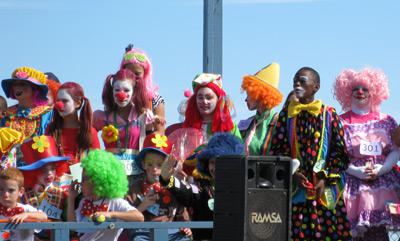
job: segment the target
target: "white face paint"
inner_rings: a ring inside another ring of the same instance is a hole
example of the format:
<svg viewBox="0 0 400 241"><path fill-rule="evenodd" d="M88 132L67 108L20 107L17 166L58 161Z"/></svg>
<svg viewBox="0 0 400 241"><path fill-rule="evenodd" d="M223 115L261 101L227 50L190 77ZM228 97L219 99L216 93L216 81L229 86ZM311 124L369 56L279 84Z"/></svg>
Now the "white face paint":
<svg viewBox="0 0 400 241"><path fill-rule="evenodd" d="M207 87L203 87L197 92L196 99L197 107L204 121L205 116L206 117L212 117L215 111L218 100L218 96L214 92L213 90Z"/></svg>
<svg viewBox="0 0 400 241"><path fill-rule="evenodd" d="M58 111L60 115L61 116L63 117L71 115L74 111L76 111L75 105L75 101L73 100L71 96L66 89L62 89L58 91L57 97L57 101L59 101L63 103L63 108L59 110Z"/></svg>
<svg viewBox="0 0 400 241"><path fill-rule="evenodd" d="M303 88L299 86L300 87L295 87L294 89L295 95L297 98L301 98L303 97L305 92Z"/></svg>
<svg viewBox="0 0 400 241"><path fill-rule="evenodd" d="M368 106L370 98L369 95L369 90L365 87L359 86L357 86L353 88L352 103L354 105L358 107L359 108L364 108Z"/></svg>
<svg viewBox="0 0 400 241"><path fill-rule="evenodd" d="M113 94L114 102L120 107L125 107L131 103L131 101L133 94L133 81L131 80L118 80L114 82L113 87ZM125 98L120 100L117 96L118 92L119 94L121 92L125 94Z"/></svg>

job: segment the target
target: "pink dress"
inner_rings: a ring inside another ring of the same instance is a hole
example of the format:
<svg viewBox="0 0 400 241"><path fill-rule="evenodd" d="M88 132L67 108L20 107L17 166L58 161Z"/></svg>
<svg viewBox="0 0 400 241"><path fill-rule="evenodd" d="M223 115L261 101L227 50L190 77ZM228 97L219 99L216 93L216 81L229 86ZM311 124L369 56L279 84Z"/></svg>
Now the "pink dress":
<svg viewBox="0 0 400 241"><path fill-rule="evenodd" d="M386 209L386 202L390 201L398 203L399 199L395 192L400 186L397 180L398 173L392 170L372 182L367 182L351 175L347 173L347 177L344 194L344 199L346 204L347 212L350 221L353 237L362 237L367 230L367 228L380 226L382 224L399 224L400 218L391 215ZM345 141L351 162L355 166L366 166L368 162L372 165L379 164L383 165L394 144L391 137L391 133L396 129L397 125L396 121L390 116L386 114L381 114L376 112L361 116L350 111L340 116L341 121L345 133ZM381 143L381 155L372 155L366 152L369 143Z"/></svg>
<svg viewBox="0 0 400 241"><path fill-rule="evenodd" d="M114 112L109 113L108 115L103 111L98 110L93 113L93 125L97 131L101 131L104 126L113 125L118 131L118 140L109 143L103 140L106 150L113 153L114 155L124 163L127 175L137 175L141 173L135 162L135 158L141 149L142 143L145 137L145 126L154 122L154 114L148 109L143 115L138 116L133 106L128 117L128 122L125 121L117 115L116 116L117 123L114 122ZM128 130L128 137L126 137L126 130Z"/></svg>

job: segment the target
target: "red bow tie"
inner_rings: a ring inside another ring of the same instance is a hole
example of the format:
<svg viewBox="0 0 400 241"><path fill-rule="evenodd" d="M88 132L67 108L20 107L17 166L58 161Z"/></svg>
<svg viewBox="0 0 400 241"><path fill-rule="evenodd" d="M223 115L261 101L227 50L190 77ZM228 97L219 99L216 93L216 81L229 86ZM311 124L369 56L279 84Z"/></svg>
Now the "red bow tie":
<svg viewBox="0 0 400 241"><path fill-rule="evenodd" d="M80 212L82 216L86 216L88 217L92 214L96 212L107 212L108 210L109 205L107 203L105 204L99 205L93 204L93 202L89 200L85 200L83 204L82 208Z"/></svg>
<svg viewBox="0 0 400 241"><path fill-rule="evenodd" d="M3 206L0 206L0 215L6 216L7 217L11 217L13 216L24 212L24 208L23 207L7 208Z"/></svg>

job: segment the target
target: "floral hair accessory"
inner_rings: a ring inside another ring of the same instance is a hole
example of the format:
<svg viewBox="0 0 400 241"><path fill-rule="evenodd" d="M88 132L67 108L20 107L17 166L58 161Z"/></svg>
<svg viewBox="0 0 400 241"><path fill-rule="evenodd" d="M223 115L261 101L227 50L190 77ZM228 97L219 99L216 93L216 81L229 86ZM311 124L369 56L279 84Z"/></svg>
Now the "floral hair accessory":
<svg viewBox="0 0 400 241"><path fill-rule="evenodd" d="M117 141L119 132L113 125L107 125L109 126L104 126L102 130L102 138L105 142L110 143Z"/></svg>
<svg viewBox="0 0 400 241"><path fill-rule="evenodd" d="M165 136L161 136L160 134L155 134L155 138L152 138L151 141L155 144L157 148L168 147L168 144L165 142L169 139Z"/></svg>
<svg viewBox="0 0 400 241"><path fill-rule="evenodd" d="M135 56L137 60L141 62L146 62L147 59L145 55L134 53L128 53L124 55L124 60L129 61L133 59Z"/></svg>
<svg viewBox="0 0 400 241"><path fill-rule="evenodd" d="M43 153L45 149L46 148L50 147L50 143L48 142L47 141L47 137L43 135L39 137L37 137L37 136L33 138L33 142L32 147L35 151L37 149L39 153Z"/></svg>

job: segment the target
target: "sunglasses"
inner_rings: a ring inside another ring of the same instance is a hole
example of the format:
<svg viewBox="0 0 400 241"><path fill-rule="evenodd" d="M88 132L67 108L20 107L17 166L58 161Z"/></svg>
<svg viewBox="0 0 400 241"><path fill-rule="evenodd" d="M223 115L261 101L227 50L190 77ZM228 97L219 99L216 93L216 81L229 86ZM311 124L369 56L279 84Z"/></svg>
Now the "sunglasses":
<svg viewBox="0 0 400 241"><path fill-rule="evenodd" d="M132 53L128 53L124 55L124 60L129 61L133 59L135 56L137 60L141 62L146 62L147 59L145 55L141 54Z"/></svg>

